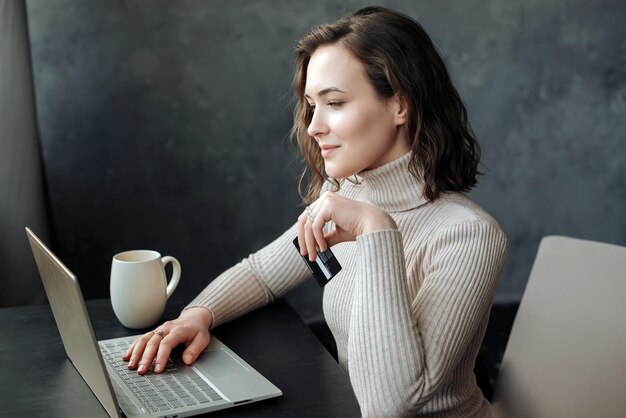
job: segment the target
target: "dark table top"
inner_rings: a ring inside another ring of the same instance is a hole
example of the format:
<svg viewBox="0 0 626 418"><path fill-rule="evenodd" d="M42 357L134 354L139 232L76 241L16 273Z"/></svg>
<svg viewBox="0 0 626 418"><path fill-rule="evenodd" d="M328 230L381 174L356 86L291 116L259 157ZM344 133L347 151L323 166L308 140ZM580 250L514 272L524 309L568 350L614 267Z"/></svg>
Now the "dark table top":
<svg viewBox="0 0 626 418"><path fill-rule="evenodd" d="M281 300L215 329L212 333L283 391L284 396L207 414L212 417L358 417L361 413L347 376L285 300ZM105 411L66 356L49 305L0 308L0 417L108 417ZM87 307L98 340L138 334L142 331L125 329L116 319L108 299L87 301ZM169 300L163 320L174 318L189 299L175 295Z"/></svg>

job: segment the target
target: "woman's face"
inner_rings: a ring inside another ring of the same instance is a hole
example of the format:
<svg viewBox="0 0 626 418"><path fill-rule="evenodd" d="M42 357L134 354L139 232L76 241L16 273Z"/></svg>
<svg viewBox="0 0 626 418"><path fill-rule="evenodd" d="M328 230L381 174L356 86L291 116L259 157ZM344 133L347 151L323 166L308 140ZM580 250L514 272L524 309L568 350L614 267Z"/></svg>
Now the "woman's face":
<svg viewBox="0 0 626 418"><path fill-rule="evenodd" d="M380 98L366 77L363 66L346 48L337 45L321 46L312 54L307 70L305 97L314 111L307 133L316 140L325 163L325 171L332 178L345 178L365 170L376 168L405 154L409 149L406 133L406 112L397 95L390 98Z"/></svg>

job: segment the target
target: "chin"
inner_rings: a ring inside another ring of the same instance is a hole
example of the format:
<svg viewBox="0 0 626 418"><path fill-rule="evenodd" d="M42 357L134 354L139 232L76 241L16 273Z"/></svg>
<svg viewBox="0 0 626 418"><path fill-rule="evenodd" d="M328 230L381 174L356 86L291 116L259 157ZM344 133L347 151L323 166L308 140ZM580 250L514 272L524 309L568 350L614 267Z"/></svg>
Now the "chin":
<svg viewBox="0 0 626 418"><path fill-rule="evenodd" d="M353 167L345 166L335 163L325 163L325 171L328 176L335 179L340 179L347 178L356 174L361 171Z"/></svg>

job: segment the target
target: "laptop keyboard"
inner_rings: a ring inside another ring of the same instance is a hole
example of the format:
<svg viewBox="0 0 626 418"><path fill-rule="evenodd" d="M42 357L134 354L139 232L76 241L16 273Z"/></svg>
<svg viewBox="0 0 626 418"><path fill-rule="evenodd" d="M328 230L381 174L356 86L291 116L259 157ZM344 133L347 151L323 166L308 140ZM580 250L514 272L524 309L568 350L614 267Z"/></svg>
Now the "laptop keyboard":
<svg viewBox="0 0 626 418"><path fill-rule="evenodd" d="M192 369L188 367L178 367L183 365L181 361L177 363L169 359L164 371L160 374L149 372L142 376L138 374L136 370L128 370L128 363L121 359L122 355L128 350L131 342L119 341L115 342L99 343L104 360L110 365L139 399L147 411L154 412L168 410L185 406L191 406L199 404L205 404L223 399L205 380Z"/></svg>

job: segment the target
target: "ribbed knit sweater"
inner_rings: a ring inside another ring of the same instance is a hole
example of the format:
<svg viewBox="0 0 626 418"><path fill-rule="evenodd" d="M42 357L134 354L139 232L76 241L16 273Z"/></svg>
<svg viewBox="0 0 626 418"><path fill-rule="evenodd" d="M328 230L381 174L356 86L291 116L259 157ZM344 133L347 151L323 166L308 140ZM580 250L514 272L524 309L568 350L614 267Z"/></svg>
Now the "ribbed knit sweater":
<svg viewBox="0 0 626 418"><path fill-rule="evenodd" d="M359 236L355 242L340 243L332 249L344 269L324 287L323 306L325 318L336 340L340 365L348 374L364 417L426 416L431 417L490 417L490 406L475 382L473 367L486 327L496 285L503 266L507 247L506 237L497 222L469 198L459 193L445 193L431 203L423 199L420 185L408 171L409 153L389 163L358 175L355 183L342 180L339 194L380 208L389 213L398 226L398 230L384 230ZM292 243L297 234L295 225L276 240L231 268L212 281L187 307L201 306L211 310L214 319L213 327L267 304L310 278L310 273Z"/></svg>

